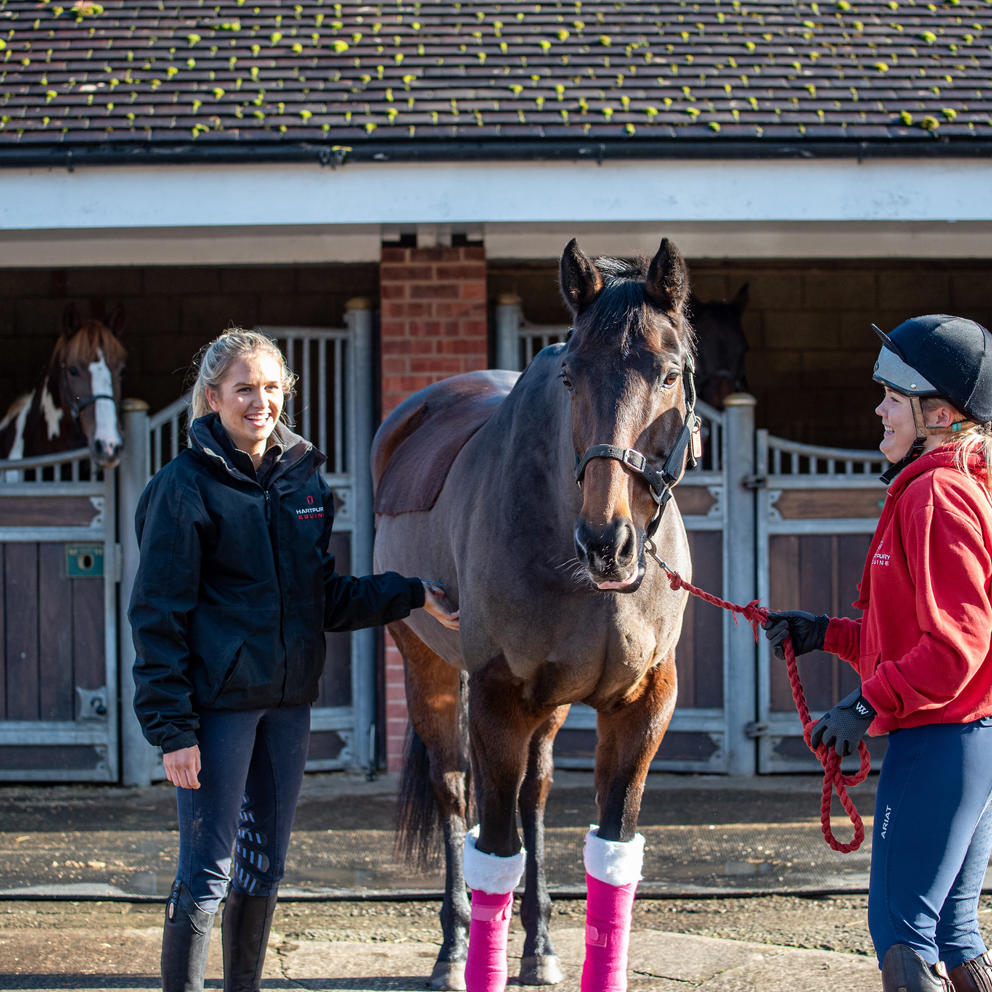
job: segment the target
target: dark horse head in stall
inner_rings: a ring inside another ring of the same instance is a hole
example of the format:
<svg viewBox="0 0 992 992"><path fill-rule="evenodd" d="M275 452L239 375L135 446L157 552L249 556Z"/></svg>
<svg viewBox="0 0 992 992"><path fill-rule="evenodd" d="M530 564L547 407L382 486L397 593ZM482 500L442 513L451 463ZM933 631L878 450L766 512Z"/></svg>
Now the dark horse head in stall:
<svg viewBox="0 0 992 992"><path fill-rule="evenodd" d="M748 286L746 282L731 300L725 302L720 300L702 301L691 294L688 306L689 315L696 334L696 385L698 397L714 408L721 409L727 396L734 392L746 391L745 358L748 346L742 327L742 316L748 300Z"/></svg>

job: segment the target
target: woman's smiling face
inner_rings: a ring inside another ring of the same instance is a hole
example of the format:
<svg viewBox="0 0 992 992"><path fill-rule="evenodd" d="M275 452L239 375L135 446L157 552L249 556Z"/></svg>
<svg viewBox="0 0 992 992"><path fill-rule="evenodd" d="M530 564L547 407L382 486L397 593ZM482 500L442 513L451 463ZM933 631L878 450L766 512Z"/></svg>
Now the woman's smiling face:
<svg viewBox="0 0 992 992"><path fill-rule="evenodd" d="M222 424L237 447L252 456L256 463L264 452L269 438L281 414L284 400L282 366L276 358L263 352L254 352L233 362L217 389L206 387L206 398L212 410L218 413Z"/></svg>
<svg viewBox="0 0 992 992"><path fill-rule="evenodd" d="M882 419L883 436L879 449L889 462L896 463L906 456L916 438L916 429L909 397L885 387L885 395L874 412Z"/></svg>

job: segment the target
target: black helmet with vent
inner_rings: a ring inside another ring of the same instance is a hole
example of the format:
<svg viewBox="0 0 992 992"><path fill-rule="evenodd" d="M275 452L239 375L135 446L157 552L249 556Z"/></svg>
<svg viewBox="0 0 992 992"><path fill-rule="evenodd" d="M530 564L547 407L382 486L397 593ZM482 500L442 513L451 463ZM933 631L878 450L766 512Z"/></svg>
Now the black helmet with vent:
<svg viewBox="0 0 992 992"><path fill-rule="evenodd" d="M992 421L992 336L986 328L970 319L942 314L932 314L912 318L903 322L888 334L872 324L883 343L874 371L874 379L905 395L919 398L937 396L948 400L971 420L981 423Z"/></svg>

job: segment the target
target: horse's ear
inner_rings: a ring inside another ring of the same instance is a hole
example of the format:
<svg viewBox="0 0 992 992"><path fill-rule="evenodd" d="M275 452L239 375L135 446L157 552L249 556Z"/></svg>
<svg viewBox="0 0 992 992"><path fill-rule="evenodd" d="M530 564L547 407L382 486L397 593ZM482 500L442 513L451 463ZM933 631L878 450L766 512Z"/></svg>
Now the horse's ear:
<svg viewBox="0 0 992 992"><path fill-rule="evenodd" d="M665 237L661 242L658 252L651 261L645 286L645 297L655 306L664 311L675 311L682 307L688 295L688 275L685 263L677 247Z"/></svg>
<svg viewBox="0 0 992 992"><path fill-rule="evenodd" d="M597 298L604 286L602 275L593 263L582 251L577 244L577 240L573 238L565 247L560 262L560 287L565 302L575 317L587 309Z"/></svg>
<svg viewBox="0 0 992 992"><path fill-rule="evenodd" d="M744 283L738 291L734 298L730 301L730 305L737 311L738 315L742 314L747 305L749 297L748 289L750 284Z"/></svg>
<svg viewBox="0 0 992 992"><path fill-rule="evenodd" d="M105 323L109 330L118 338L121 336L124 327L125 319L125 310L123 304L118 303L110 314Z"/></svg>
<svg viewBox="0 0 992 992"><path fill-rule="evenodd" d="M74 302L70 302L65 308L62 315L61 334L64 338L69 338L78 331L82 323Z"/></svg>

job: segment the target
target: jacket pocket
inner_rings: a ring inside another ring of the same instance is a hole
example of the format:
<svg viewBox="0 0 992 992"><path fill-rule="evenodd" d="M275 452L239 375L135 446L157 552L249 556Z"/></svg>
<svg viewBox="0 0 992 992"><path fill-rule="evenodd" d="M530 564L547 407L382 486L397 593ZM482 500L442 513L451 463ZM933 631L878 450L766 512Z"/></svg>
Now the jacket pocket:
<svg viewBox="0 0 992 992"><path fill-rule="evenodd" d="M235 682L238 669L242 659L242 650L245 644L245 639L239 639L229 647L218 653L215 662L208 667L215 672L223 672L222 676L213 686L208 698L204 700L203 705L208 707L213 703Z"/></svg>

